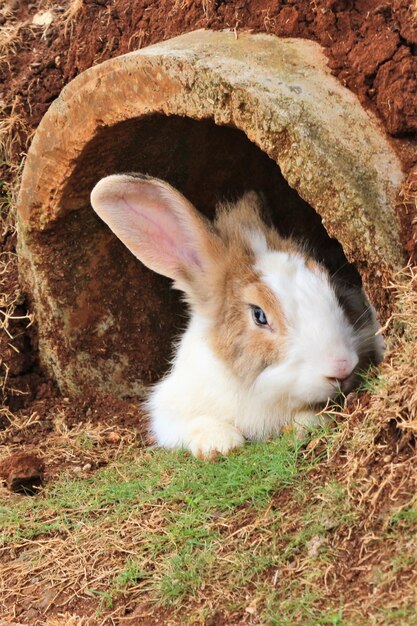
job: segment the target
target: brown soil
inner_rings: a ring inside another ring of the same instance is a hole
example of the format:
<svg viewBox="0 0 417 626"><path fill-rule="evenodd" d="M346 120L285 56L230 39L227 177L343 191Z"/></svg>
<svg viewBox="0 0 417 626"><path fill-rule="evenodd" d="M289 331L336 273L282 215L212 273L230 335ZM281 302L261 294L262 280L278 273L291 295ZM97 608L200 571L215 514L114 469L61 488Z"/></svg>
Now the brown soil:
<svg viewBox="0 0 417 626"><path fill-rule="evenodd" d="M0 9L0 26L21 24L18 36L3 56L0 52L0 105L6 118L10 117L14 140L11 151L15 166L19 163L42 116L67 82L89 67L107 59L198 28L250 30L284 36L310 38L324 46L333 72L379 119L396 148L408 174L398 205L405 247L410 257L417 257L417 222L414 200L417 187L417 5L409 0L311 0L167 0L160 2L144 0L63 0L59 5L50 0L39 0L30 4L22 0L6 0L5 8ZM142 443L145 428L139 408L127 400L97 397L83 398L74 402L62 398L37 361L35 324L28 327L28 304L19 292L16 265L12 259L12 268L1 275L1 291L15 307L6 331L0 326L0 372L4 379L4 409L0 410L0 442L9 454L47 454L50 439L57 436L57 423L69 431L83 423L102 425L97 436L97 453L85 453L74 460L51 457L45 468L45 480L50 480L71 463L86 473L110 459L114 448L122 441ZM15 233L9 228L0 233L0 252L14 255ZM32 26L33 14L53 7L53 22L47 27ZM43 460L15 455L13 468L29 458L43 476ZM9 184L16 170L9 163L4 169L2 178ZM11 461L2 466L3 479L8 480ZM227 618L219 614L210 624L223 624ZM162 612L160 623L166 623ZM387 439L395 435L387 431ZM129 435L135 429L134 439Z"/></svg>
<svg viewBox="0 0 417 626"><path fill-rule="evenodd" d="M38 489L42 486L43 482L44 464L43 460L33 454L23 452L12 455L3 459L0 465L0 477L5 481L8 488L12 491L29 495L34 495Z"/></svg>
<svg viewBox="0 0 417 626"><path fill-rule="evenodd" d="M388 3L377 0L342 1L338 0L318 0L310 3L293 0L210 0L203 2L196 0L153 2L146 0L85 0L72 3L73 11L63 19L58 16L40 41L39 31L27 32L24 41L5 73L6 99L10 101L10 89L20 101L32 126L36 125L64 84L89 67L114 56L199 28L250 30L283 36L311 38L323 45L329 57L329 64L342 83L354 91L365 105L373 109L380 117L389 133L396 137L412 137L417 131L416 99L417 95L417 8L407 0L394 0ZM22 2L15 17L30 19L41 3L26 4Z"/></svg>

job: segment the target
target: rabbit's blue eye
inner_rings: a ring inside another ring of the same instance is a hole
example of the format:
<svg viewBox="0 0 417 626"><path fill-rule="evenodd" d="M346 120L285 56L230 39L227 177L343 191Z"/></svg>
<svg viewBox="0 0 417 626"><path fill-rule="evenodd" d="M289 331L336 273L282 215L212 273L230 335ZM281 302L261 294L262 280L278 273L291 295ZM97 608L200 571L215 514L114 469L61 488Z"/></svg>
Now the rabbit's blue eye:
<svg viewBox="0 0 417 626"><path fill-rule="evenodd" d="M260 326L268 325L268 322L265 314L263 310L258 306L251 305L252 311L252 316L255 323Z"/></svg>

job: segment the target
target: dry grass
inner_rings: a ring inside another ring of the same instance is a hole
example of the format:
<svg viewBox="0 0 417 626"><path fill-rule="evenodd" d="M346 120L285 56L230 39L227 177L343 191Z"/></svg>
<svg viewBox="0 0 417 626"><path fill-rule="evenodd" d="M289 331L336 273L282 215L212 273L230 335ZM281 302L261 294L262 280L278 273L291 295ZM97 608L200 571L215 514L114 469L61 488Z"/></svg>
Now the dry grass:
<svg viewBox="0 0 417 626"><path fill-rule="evenodd" d="M391 329L391 347L381 368L378 378L370 388L369 402L364 412L359 401L342 431L333 454L340 454L342 450L345 457L344 469L347 482L355 485L356 499L366 502L369 521L373 520L378 509L380 500L384 495L385 484L395 485L395 493L402 493L401 485L403 481L405 466L414 465L417 459L414 453L414 434L417 430L417 370L415 366L417 359L417 267L409 266L396 276L389 288L397 302L397 312L391 317L386 326ZM373 476L362 476L361 468L365 469L378 460L384 463L385 475L382 481L375 480ZM355 412L363 419L360 423L354 418ZM402 480L396 479L397 473L402 476ZM392 493L393 502L398 498Z"/></svg>
<svg viewBox="0 0 417 626"><path fill-rule="evenodd" d="M0 107L0 167L3 171L5 175L1 182L0 211L0 235L3 239L10 232L14 231L15 225L15 210L22 171L24 166L24 149L29 145L32 135L22 114L17 113L19 106L16 101L12 105L7 106L4 102Z"/></svg>
<svg viewBox="0 0 417 626"><path fill-rule="evenodd" d="M406 222L405 227L406 230L405 237L407 241L407 249L414 262L417 262L417 166L414 166L408 174L402 186L399 196L398 208L403 216L404 221Z"/></svg>
<svg viewBox="0 0 417 626"><path fill-rule="evenodd" d="M111 618L124 617L126 608L138 606L146 612L148 602L170 606L173 618L177 611L184 611L184 600L195 615L215 607L220 596L225 604L238 600L248 604L244 590L262 585L261 573L278 563L276 547L278 533L290 531L292 520L286 519L268 503L269 494L301 477L302 458L295 464L297 455L282 442L249 449L216 465L200 463L183 455L154 451L128 451L107 469L96 473L94 481L67 479L50 486L42 500L28 502L25 515L26 522L18 529L9 513L4 517L3 580L3 612L9 613L11 604L25 604L47 614L49 603L59 610L68 610L71 605L92 601L89 614L94 624L94 609L98 623L111 623ZM267 588L273 587L275 568L267 578ZM24 558L9 559L11 546L14 553ZM262 592L258 590L259 601L263 606ZM15 536L10 544L10 532Z"/></svg>
<svg viewBox="0 0 417 626"><path fill-rule="evenodd" d="M1 13L6 19L4 24L0 29L0 67L3 66L10 68L10 64L12 59L21 49L25 47L25 43L29 34L35 32L39 27L31 24L28 20L23 21L16 18L16 11L11 9L7 4L1 9ZM43 1L37 3L39 11L47 8L50 3Z"/></svg>
<svg viewBox="0 0 417 626"><path fill-rule="evenodd" d="M36 536L17 539L13 548L13 555L20 554L23 559L3 561L0 574L2 593L2 615L11 617L15 608L23 605L26 609L36 606L46 613L51 605L61 613L57 597L64 594L67 602L74 598L107 571L108 559L112 560L112 544L108 542L113 531L109 527L109 536L99 527L84 526L80 519L80 532L72 533L66 522L68 510L76 503L76 492L72 497L64 493L56 499L62 498L58 510L52 493L50 507L47 500L41 514L37 515L40 533ZM94 468L105 465L122 454L126 454L135 443L136 450L141 441L137 432L112 425L85 423L70 428L66 425L64 409L52 410L50 417L53 421L53 429L49 436L32 448L45 460L51 480L54 468L58 467L61 475L65 472L68 481L88 481ZM19 433L30 440L30 432L35 430L41 419L35 412L23 419L9 414L9 426L2 434L3 451L9 453L19 449L18 445L11 443ZM4 488L0 488L1 500L0 519L8 504L26 504ZM50 623L68 624L56 616ZM90 535L88 545L84 541L85 533ZM25 450L32 450L29 444Z"/></svg>
<svg viewBox="0 0 417 626"><path fill-rule="evenodd" d="M14 20L14 12L9 5L5 4L1 9L0 13L5 19L5 23L0 29L0 68L2 64L10 65L9 64L11 56L16 53L17 48L20 42L21 42L20 35L21 24L20 24Z"/></svg>
<svg viewBox="0 0 417 626"><path fill-rule="evenodd" d="M204 464L181 454L138 448L134 431L120 431L120 444L110 449L106 436L113 427L88 423L67 428L64 411L54 410L54 432L39 448L52 465L61 462L67 474L51 483L42 497L28 501L7 493L5 527L9 536L0 554L4 564L4 609L9 615L13 605L46 617L60 613L75 619L89 616L88 624L132 623L162 613L162 623L203 623L211 615L220 614L227 624L278 624L282 626L328 624L340 626L410 626L416 622L417 556L416 521L417 464L414 443L416 408L417 268L407 267L390 285L398 310L390 321L391 339L386 361L378 374L364 380L365 391L350 400L344 415L334 415L339 425L316 434L305 449L293 449L289 437L270 444L249 447L215 464ZM106 470L73 472L84 461L94 468L109 463ZM36 425L36 414L20 425L27 433ZM12 417L9 435L20 426Z"/></svg>
<svg viewBox="0 0 417 626"><path fill-rule="evenodd" d="M397 303L396 312L387 324L391 331L391 345L377 379L369 381L366 402L360 397L351 404L344 423L335 437L330 462L336 469L336 475L346 487L346 493L359 515L353 536L339 537L336 545L344 557L345 567L341 567L338 576L338 586L343 578L351 582L355 598L350 605L361 599L361 611L370 615L379 606L387 610L413 606L416 600L417 576L417 540L415 534L411 532L413 525L400 524L401 520L417 520L416 498L417 482L416 428L417 424L417 279L417 267L409 266L396 276L389 287ZM403 624L413 623L404 620Z"/></svg>
<svg viewBox="0 0 417 626"><path fill-rule="evenodd" d="M61 471L68 469L78 476L83 466L89 464L88 472L95 468L105 465L122 451L133 445L140 446L145 445L139 426L143 419L139 406L135 403L122 400L112 402L110 398L90 399L89 403L81 399L77 401L57 395L34 401L27 408L14 413L5 409L5 419L0 435L0 443L4 457L21 451L23 440L25 451L39 454L45 461L50 478L57 467Z"/></svg>
<svg viewBox="0 0 417 626"><path fill-rule="evenodd" d="M17 198L24 161L22 154L22 137L28 138L23 140L24 146L30 138L30 132L23 117L16 112L16 108L13 104L10 114L4 114L7 107L3 106L0 116L0 169L5 173L0 185L0 239L2 243L15 238L16 230L16 220L15 209L17 202ZM9 364L8 353L18 350L13 342L14 334L19 332L22 325L28 327L32 322L32 315L18 311L18 307L23 303L18 282L18 266L16 253L8 245L9 251L0 251L0 343L2 350L0 357L1 385L2 396L4 397L8 386L9 372Z"/></svg>
<svg viewBox="0 0 417 626"><path fill-rule="evenodd" d="M50 26L50 18L54 21L62 19L61 15L64 14L64 19L73 17L81 4L81 0L65 0L58 2L51 0L38 0L36 3L37 17L49 13L49 19L43 24L36 24L32 22L33 16L22 19L18 19L18 10L12 9L9 4L4 3L4 6L0 10L0 15L4 16L5 22L0 28L0 71L5 68L11 69L11 62L14 56L31 45L33 35L43 38ZM64 8L69 3L68 9Z"/></svg>
<svg viewBox="0 0 417 626"><path fill-rule="evenodd" d="M76 19L83 7L83 0L70 0L66 9L62 16L64 28L64 37L71 36L72 34Z"/></svg>

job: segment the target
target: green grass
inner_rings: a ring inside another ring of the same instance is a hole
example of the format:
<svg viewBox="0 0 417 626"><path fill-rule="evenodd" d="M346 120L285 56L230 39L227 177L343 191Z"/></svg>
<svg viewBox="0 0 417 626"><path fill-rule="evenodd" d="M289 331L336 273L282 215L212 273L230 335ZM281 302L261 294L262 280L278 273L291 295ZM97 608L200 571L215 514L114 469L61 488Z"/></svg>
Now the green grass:
<svg viewBox="0 0 417 626"><path fill-rule="evenodd" d="M290 489L297 506L311 489L308 473L319 460L303 454L300 443L290 434L269 443L248 445L232 454L212 462L199 461L182 452L155 450L136 451L135 456L120 459L86 480L67 476L47 487L42 494L33 498L15 498L11 504L0 509L1 546L29 545L27 540L36 540L46 546L58 537L71 539L81 553L93 556L97 546L89 545L92 535L102 534L107 559L114 553L110 574L89 586L85 593L97 599L101 611L111 608L120 596L129 592L146 593L158 604L179 608L192 599L198 599L204 589L223 589L225 596L245 598L248 588L261 597L268 596L272 573L300 552L309 550L309 542L317 533L326 534L326 528L320 522L323 500L319 498L314 508L301 515L301 527L292 534L282 530L289 524L277 503L283 490ZM337 486L325 488L325 500L339 500ZM318 558L324 559L323 550ZM270 614L265 606L266 618Z"/></svg>
<svg viewBox="0 0 417 626"><path fill-rule="evenodd" d="M272 493L293 483L307 466L299 452L299 445L295 443L290 444L287 436L267 445L256 444L246 447L233 455L219 459L214 463L199 461L185 454L153 450L143 452L134 459L122 460L95 473L91 479L86 480L68 477L53 484L38 497L31 499L16 499L13 507L2 507L0 511L2 523L1 544L45 533L45 515L58 519L71 531L78 523L95 524L98 518L106 517L116 519L144 506L154 504L161 500L172 507L168 525L172 536L188 534L191 527L195 538L201 532L200 525L222 512L230 511L244 504L259 507L264 506Z"/></svg>
<svg viewBox="0 0 417 626"><path fill-rule="evenodd" d="M302 626L350 626L350 623L346 622L343 617L343 610L339 609L332 611L327 611L315 610L313 607L314 603L320 599L319 594L312 594L306 593L302 598L290 599L280 603L276 608L276 612L268 614L266 623L275 626L293 626L296 624L302 624Z"/></svg>
<svg viewBox="0 0 417 626"><path fill-rule="evenodd" d="M5 555L10 545L14 555L21 551L30 567L24 574L28 579L54 577L65 561L72 584L83 589L78 595L91 598L101 619L110 611L117 610L118 602L138 601L142 598L181 616L181 624L202 623L213 600L225 611L245 611L253 606L260 623L283 626L298 624L305 626L356 626L360 622L349 622L343 612L343 595L323 604L322 590L324 573L337 557L330 540L336 531L347 532L356 522L357 514L344 486L331 477L320 484L311 472L328 456L326 446L321 455L310 454L290 433L272 442L247 445L228 456L209 462L200 461L183 452L171 452L155 449L133 449L87 479L66 475L48 486L34 498L16 496L0 508L0 544ZM414 517L411 512L402 511L392 518L392 527ZM331 446L332 436L325 429L314 434ZM89 574L87 582L82 582L87 570Z"/></svg>
<svg viewBox="0 0 417 626"><path fill-rule="evenodd" d="M385 387L387 386L388 382L375 367L370 367L369 369L359 372L360 382L357 391L360 392L368 392L372 394L376 394Z"/></svg>
<svg viewBox="0 0 417 626"><path fill-rule="evenodd" d="M372 626L377 623L386 626L414 626L417 622L417 609L416 602L417 598L416 597L411 605L402 607L389 609L381 607L377 621L372 620L370 626Z"/></svg>
<svg viewBox="0 0 417 626"><path fill-rule="evenodd" d="M389 521L389 529L394 530L400 528L417 528L417 508L414 506L409 506L394 513L391 517Z"/></svg>

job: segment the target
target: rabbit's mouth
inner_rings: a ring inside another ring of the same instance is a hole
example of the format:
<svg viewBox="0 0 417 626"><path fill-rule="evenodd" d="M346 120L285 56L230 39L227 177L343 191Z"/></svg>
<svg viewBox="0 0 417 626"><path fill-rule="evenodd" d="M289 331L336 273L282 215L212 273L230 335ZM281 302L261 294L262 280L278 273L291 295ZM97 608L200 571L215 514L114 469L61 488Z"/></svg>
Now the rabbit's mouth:
<svg viewBox="0 0 417 626"><path fill-rule="evenodd" d="M352 374L340 383L341 392L346 396L358 386L360 378L359 377L357 371L353 371Z"/></svg>
<svg viewBox="0 0 417 626"><path fill-rule="evenodd" d="M360 381L360 378L357 371L355 369L349 376L342 380L334 379L332 383L331 383L334 391L331 396L332 400L337 400L346 396L357 387Z"/></svg>

